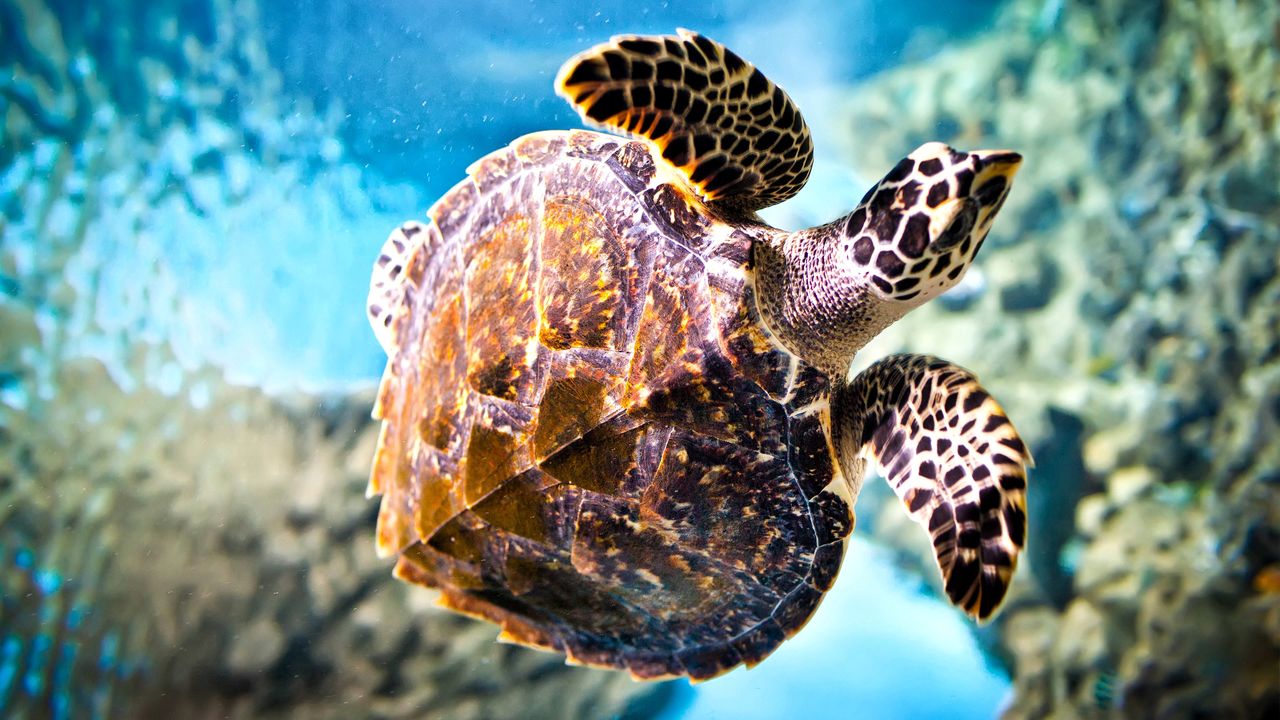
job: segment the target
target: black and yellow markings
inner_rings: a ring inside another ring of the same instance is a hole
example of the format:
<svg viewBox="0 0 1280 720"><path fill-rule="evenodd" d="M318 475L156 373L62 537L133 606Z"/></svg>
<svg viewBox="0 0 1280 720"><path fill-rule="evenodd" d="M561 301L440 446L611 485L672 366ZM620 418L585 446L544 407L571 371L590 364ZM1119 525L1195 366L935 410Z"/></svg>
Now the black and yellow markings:
<svg viewBox="0 0 1280 720"><path fill-rule="evenodd" d="M750 572L753 577L783 595L803 579L799 572L806 571L817 543L804 498L799 494L786 459L762 454L738 445L682 430L674 430L667 444L665 454L654 478L642 496L641 518L672 533L681 545L706 549L710 555L732 566Z"/></svg>
<svg viewBox="0 0 1280 720"><path fill-rule="evenodd" d="M534 293L533 245L536 219L510 210L468 248L467 269L467 289L470 300L467 326L468 348L468 383L475 392L512 402L530 402L537 391L542 367Z"/></svg>
<svg viewBox="0 0 1280 720"><path fill-rule="evenodd" d="M704 198L751 210L775 204L795 194L807 179L812 162L812 145L807 127L788 95L756 69L721 44L683 29L678 36L623 36L578 55L563 66L557 81L557 91L572 103L588 121L652 141L668 164L680 170Z"/></svg>
<svg viewBox="0 0 1280 720"><path fill-rule="evenodd" d="M544 212L542 246L542 270L538 279L540 312L539 338L547 347L558 350L578 347L621 350L626 340L629 247L627 242L616 234L598 211L581 198L561 196L548 199Z"/></svg>
<svg viewBox="0 0 1280 720"><path fill-rule="evenodd" d="M665 243L654 262L654 268L634 341L634 351L628 377L627 404L645 406L650 393L665 386L667 373L696 374L700 368L711 307L702 266L684 249Z"/></svg>
<svg viewBox="0 0 1280 720"><path fill-rule="evenodd" d="M439 277L439 303L435 308L428 328L419 347L421 354L418 359L419 393L431 401L420 403L421 415L418 420L418 435L427 443L451 456L456 455L457 446L463 439L463 425L467 407L467 362L465 308L461 285L461 272Z"/></svg>
<svg viewBox="0 0 1280 720"><path fill-rule="evenodd" d="M947 594L952 602L977 619L989 618L1005 597L1025 535L1026 448L998 404L968 371L940 360L924 356L900 355L883 359L858 376L852 385L838 394L832 417L845 419L840 427L852 427L848 420L852 415L861 426L860 438L913 519L930 533Z"/></svg>

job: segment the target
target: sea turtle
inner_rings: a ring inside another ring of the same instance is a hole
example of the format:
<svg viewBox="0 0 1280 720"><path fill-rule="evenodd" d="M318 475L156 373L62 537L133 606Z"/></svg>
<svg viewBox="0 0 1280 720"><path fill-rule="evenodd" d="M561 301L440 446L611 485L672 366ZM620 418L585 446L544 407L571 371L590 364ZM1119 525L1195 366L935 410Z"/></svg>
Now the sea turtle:
<svg viewBox="0 0 1280 720"><path fill-rule="evenodd" d="M374 266L368 309L373 329L389 357L373 414L383 422L368 492L382 495L375 546L382 556L397 556L396 577L440 590L443 606L500 624L500 639L563 652L571 663L626 669L639 679L686 676L699 681L760 661L803 626L834 581L854 519L851 511L869 461L882 471L912 517L930 533L948 598L974 618L987 619L1003 600L1024 540L1027 450L1001 408L968 371L930 356L894 355L849 378L854 353L888 324L958 282L987 235L1021 158L1010 151L959 152L939 143L924 144L895 166L846 218L793 233L769 227L754 212L796 194L809 175L813 152L808 127L786 93L730 49L685 29L675 36L621 36L570 59L558 75L556 86L589 123L622 132L630 139L581 130L534 132L481 159L428 212L429 222L409 221L391 234Z"/></svg>

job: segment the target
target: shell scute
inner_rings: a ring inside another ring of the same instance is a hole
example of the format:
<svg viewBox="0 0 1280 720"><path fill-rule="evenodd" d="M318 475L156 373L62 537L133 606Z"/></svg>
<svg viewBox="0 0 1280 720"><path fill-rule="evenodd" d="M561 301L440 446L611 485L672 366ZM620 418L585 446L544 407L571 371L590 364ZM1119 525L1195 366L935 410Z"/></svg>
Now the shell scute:
<svg viewBox="0 0 1280 720"><path fill-rule="evenodd" d="M642 142L630 142L625 144L620 148L605 162L633 193L639 193L645 190L652 181L656 173L656 165L649 150Z"/></svg>
<svg viewBox="0 0 1280 720"><path fill-rule="evenodd" d="M809 413L792 417L791 422L791 443L789 449L789 463L796 475L800 487L806 498L812 498L823 491L832 478L834 470L821 417L819 413Z"/></svg>
<svg viewBox="0 0 1280 720"><path fill-rule="evenodd" d="M704 250L708 242L707 231L711 222L707 208L703 205L689 192L670 183L663 183L643 191L644 202L656 211L650 216L666 237L677 238L696 252Z"/></svg>
<svg viewBox="0 0 1280 720"><path fill-rule="evenodd" d="M644 523L665 530L678 545L706 549L709 555L725 566L745 571L781 596L795 586L775 587L771 581L787 576L798 579L793 569L809 565L816 542L804 500L792 482L787 461L684 429L673 430L655 478L643 494L641 510ZM747 483L735 482L739 478L751 478Z"/></svg>
<svg viewBox="0 0 1280 720"><path fill-rule="evenodd" d="M754 302L752 288L727 288L712 286L719 305L729 305L729 298L736 298L736 304L722 316L728 318L721 332L725 354L742 377L754 383L772 398L780 402L789 396L791 388L791 378L794 365L792 356L780 348L764 328L750 321L748 303Z"/></svg>
<svg viewBox="0 0 1280 720"><path fill-rule="evenodd" d="M439 399L435 404L423 407L417 424L422 439L445 454L456 458L464 433L469 398L466 388L468 350L466 344L466 314L465 299L461 291L460 273L440 278L444 301L438 304L429 330L425 333L417 374L423 384L424 393Z"/></svg>
<svg viewBox="0 0 1280 720"><path fill-rule="evenodd" d="M619 147L622 143L618 138L590 131L578 130L567 131L566 138L566 146L564 152L566 156L591 160L602 160Z"/></svg>
<svg viewBox="0 0 1280 720"><path fill-rule="evenodd" d="M854 518L852 510L842 497L831 492L821 492L809 501L813 525L820 545L826 545L842 541L850 535L854 526Z"/></svg>
<svg viewBox="0 0 1280 720"><path fill-rule="evenodd" d="M581 198L564 196L550 199L545 206L541 249L543 268L539 279L540 341L549 348L559 350L580 347L622 351L628 343L628 316L633 304L626 302L638 278L631 261L636 259L635 243L617 232L598 211Z"/></svg>
<svg viewBox="0 0 1280 720"><path fill-rule="evenodd" d="M500 487L532 466L532 461L524 432L518 427L514 427L486 418L487 422L477 422L471 429L465 466L465 481L463 487L463 501L468 507L472 507Z"/></svg>
<svg viewBox="0 0 1280 720"><path fill-rule="evenodd" d="M577 441L560 450L542 463L544 469L568 485L594 492L629 498L638 498L652 480L652 472L664 450L671 431L669 426L652 424L640 421L627 414L621 414L592 429Z"/></svg>
<svg viewBox="0 0 1280 720"><path fill-rule="evenodd" d="M607 418L621 412L620 401L624 386L620 373L625 367L625 357L619 354L583 351L574 354L558 353L554 357L539 410L537 425L533 439L533 455L541 461L598 426Z"/></svg>
<svg viewBox="0 0 1280 720"><path fill-rule="evenodd" d="M780 603L774 617L786 637L790 637L799 632L811 617L822 599L823 592L807 584L803 584L798 587Z"/></svg>
<svg viewBox="0 0 1280 720"><path fill-rule="evenodd" d="M557 480L535 468L531 468L520 475L505 482L473 507L472 511L489 526L543 545L547 544L553 530L557 525L555 499L546 492L548 488L559 484Z"/></svg>
<svg viewBox="0 0 1280 720"><path fill-rule="evenodd" d="M485 552L488 539L486 531L489 525L474 513L469 511L465 511L453 517L431 536L427 544L431 548L465 565L480 566L485 560Z"/></svg>
<svg viewBox="0 0 1280 720"><path fill-rule="evenodd" d="M538 313L533 292L537 268L532 259L537 218L513 211L479 234L470 246L466 282L470 298L481 300L469 309L467 323L468 383L476 392L508 401L529 404L536 403L547 359L538 338Z"/></svg>
<svg viewBox="0 0 1280 720"><path fill-rule="evenodd" d="M777 621L770 617L745 634L734 639L730 645L749 669L758 664L783 642L787 638Z"/></svg>
<svg viewBox="0 0 1280 720"><path fill-rule="evenodd" d="M644 417L666 422L757 451L785 457L788 445L787 412L785 407L762 393L758 387L741 377L726 359L717 354L703 354L685 363L673 366L660 376L651 388L643 388L647 394L643 407L633 411Z"/></svg>
<svg viewBox="0 0 1280 720"><path fill-rule="evenodd" d="M700 549L684 544L660 527L641 521L641 501L619 497L588 493L584 498L572 551L574 568L597 587L608 588L610 593L668 626L681 621L696 626L690 619L707 620L714 617L716 609L727 598L738 598L744 595L744 579ZM686 637L667 634L672 651L683 645Z"/></svg>
<svg viewBox="0 0 1280 720"><path fill-rule="evenodd" d="M512 177L525 169L529 165L511 148L503 148L487 155L472 163L467 169L468 174L477 188L481 196L488 196L496 190L502 191L502 186Z"/></svg>
<svg viewBox="0 0 1280 720"><path fill-rule="evenodd" d="M828 544L818 547L815 552L813 565L809 577L805 580L818 590L824 592L828 591L834 584L839 568L844 556L845 544L841 543Z"/></svg>
<svg viewBox="0 0 1280 720"><path fill-rule="evenodd" d="M516 140L512 145L512 150L521 163L527 167L536 166L541 167L552 161L563 153L566 145L565 133L553 131L547 131L528 134Z"/></svg>
<svg viewBox="0 0 1280 720"><path fill-rule="evenodd" d="M700 368L703 355L703 340L707 337L711 306L702 265L686 248L673 244L667 244L660 248L654 266L634 343L635 348L628 379L628 404L643 408L648 394L665 385L664 376L668 374L687 376L692 368Z"/></svg>

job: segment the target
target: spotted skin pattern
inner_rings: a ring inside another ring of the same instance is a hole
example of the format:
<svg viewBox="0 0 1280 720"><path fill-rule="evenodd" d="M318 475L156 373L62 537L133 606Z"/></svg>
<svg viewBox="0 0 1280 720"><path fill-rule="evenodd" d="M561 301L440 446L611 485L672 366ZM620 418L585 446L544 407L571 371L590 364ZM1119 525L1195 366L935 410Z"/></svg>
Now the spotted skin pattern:
<svg viewBox="0 0 1280 720"><path fill-rule="evenodd" d="M977 619L987 620L1003 600L1026 537L1026 467L1032 459L1001 407L980 385L972 373L937 358L919 355L896 355L879 361L858 375L853 382L836 389L831 400L832 443L842 461L843 476L855 487L860 486L869 460L885 476L912 518L930 533L947 595L951 601Z"/></svg>
<svg viewBox="0 0 1280 720"><path fill-rule="evenodd" d="M786 235L755 247L756 269L763 302L760 313L789 349L835 375L842 375L853 355L892 322L958 282L978 252L1004 199L1021 157L1008 151L959 152L939 143L927 143L910 154L869 191L851 214L831 224Z"/></svg>
<svg viewBox="0 0 1280 720"><path fill-rule="evenodd" d="M895 355L848 382L844 372L864 342L908 310L955 283L981 244L1018 161L1013 153L960 153L935 143L921 147L880 182L850 216L818 229L789 233L763 225L750 211L767 203L790 170L763 178L732 203L668 161L660 144L576 130L530 134L472 164L465 178L429 209L426 222L407 222L390 235L374 267L367 313L388 358L373 415L383 422L367 493L382 496L376 538L379 555L396 557L398 578L439 590L444 607L497 623L503 640L563 652L571 663L625 669L640 679L686 676L699 681L760 662L807 622L834 581L854 522L852 510L868 461L881 467L915 519L931 531L950 598L973 617L987 618L1002 599L1025 535L1025 452L1006 417L966 371L935 360ZM615 39L616 47L643 55L671 37ZM752 78L718 44L700 56ZM698 37L683 32L678 41L702 48ZM743 167L759 163L730 148Z"/></svg>
<svg viewBox="0 0 1280 720"><path fill-rule="evenodd" d="M567 61L557 79L556 88L590 124L653 142L663 160L684 173L698 194L714 205L749 211L777 204L797 193L808 178L814 157L809 129L788 95L755 67L719 43L683 28L674 36L618 36Z"/></svg>

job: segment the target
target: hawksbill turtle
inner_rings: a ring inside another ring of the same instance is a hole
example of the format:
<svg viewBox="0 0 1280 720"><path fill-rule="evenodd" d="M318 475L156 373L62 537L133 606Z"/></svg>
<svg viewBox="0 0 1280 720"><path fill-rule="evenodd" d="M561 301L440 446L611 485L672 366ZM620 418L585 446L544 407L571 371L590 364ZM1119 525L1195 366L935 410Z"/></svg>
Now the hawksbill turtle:
<svg viewBox="0 0 1280 720"><path fill-rule="evenodd" d="M1024 543L1027 449L1002 409L970 372L932 356L890 355L850 378L853 355L888 324L960 281L992 225L1022 158L1011 151L960 152L940 143L926 143L898 163L845 218L790 233L766 225L755 212L795 195L809 176L813 153L807 125L785 92L727 47L683 29L675 36L621 36L570 59L557 76L557 89L589 123L623 136L579 130L536 132L482 158L428 212L429 222L409 221L390 234L374 266L367 310L388 359L373 413L382 423L368 493L382 496L375 541L381 556L397 556L396 577L439 590L443 606L500 624L500 639L565 653L569 663L625 669L638 678L712 678L743 664L754 666L803 626L834 582L854 520L852 508L870 464L886 477L908 514L930 534L948 598L970 616L985 620L1001 605Z"/></svg>

